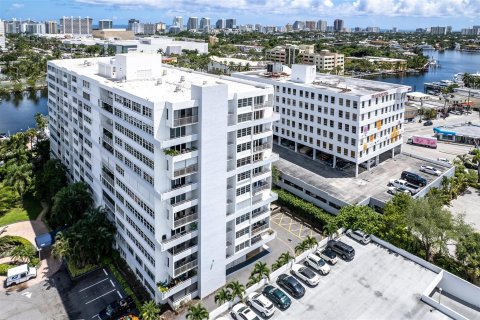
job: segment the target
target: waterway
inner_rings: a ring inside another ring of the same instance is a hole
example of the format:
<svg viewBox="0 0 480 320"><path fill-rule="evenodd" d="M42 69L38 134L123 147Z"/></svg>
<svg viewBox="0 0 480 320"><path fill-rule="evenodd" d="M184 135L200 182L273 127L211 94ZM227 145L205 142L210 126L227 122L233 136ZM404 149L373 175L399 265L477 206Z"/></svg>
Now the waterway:
<svg viewBox="0 0 480 320"><path fill-rule="evenodd" d="M442 52L432 50L430 51L424 51L424 55L428 56L436 60L441 65L438 67L430 67L427 72L416 74L404 74L372 77L372 79L391 83L402 84L411 86L413 91L417 91L424 92L424 82L433 82L443 80L453 80L453 76L457 73L473 73L480 72L480 53L447 50Z"/></svg>
<svg viewBox="0 0 480 320"><path fill-rule="evenodd" d="M45 115L48 113L47 100L47 90L39 90L37 91L26 91L22 93L18 93L2 96L0 98L0 133L14 134L20 131L25 131L29 128L35 127L34 115L39 112Z"/></svg>

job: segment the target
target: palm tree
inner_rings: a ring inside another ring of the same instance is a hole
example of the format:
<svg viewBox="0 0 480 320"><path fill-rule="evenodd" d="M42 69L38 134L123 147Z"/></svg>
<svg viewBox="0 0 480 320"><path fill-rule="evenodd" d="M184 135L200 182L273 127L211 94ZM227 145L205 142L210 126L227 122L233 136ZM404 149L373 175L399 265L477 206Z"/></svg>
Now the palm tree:
<svg viewBox="0 0 480 320"><path fill-rule="evenodd" d="M189 320L208 320L209 318L209 313L207 309L201 304L199 303L200 304L194 305L189 307L187 312L186 317Z"/></svg>
<svg viewBox="0 0 480 320"><path fill-rule="evenodd" d="M241 301L243 299L245 292L245 286L241 284L237 281L231 281L227 286L227 288L231 290L231 298L232 302L237 296Z"/></svg>
<svg viewBox="0 0 480 320"><path fill-rule="evenodd" d="M252 275L259 275L260 277L260 279L267 278L269 281L270 279L270 270L266 263L260 261L256 263L252 272Z"/></svg>
<svg viewBox="0 0 480 320"><path fill-rule="evenodd" d="M331 219L325 226L324 224L323 230L324 234L330 239L334 239L337 234L338 228L338 226L334 219Z"/></svg>
<svg viewBox="0 0 480 320"><path fill-rule="evenodd" d="M6 168L5 185L13 187L17 191L22 200L24 195L32 180L32 164L28 163L21 164L11 163Z"/></svg>
<svg viewBox="0 0 480 320"><path fill-rule="evenodd" d="M295 245L295 254L298 255L302 253L308 249L309 249L307 243L304 241L300 242L296 247Z"/></svg>
<svg viewBox="0 0 480 320"><path fill-rule="evenodd" d="M41 134L45 133L45 128L47 127L48 123L48 118L40 113L36 113L34 117L35 117L35 120L37 128L43 133Z"/></svg>
<svg viewBox="0 0 480 320"><path fill-rule="evenodd" d="M318 244L318 243L315 237L311 236L307 236L303 241L306 245L308 249L310 249L315 248Z"/></svg>
<svg viewBox="0 0 480 320"><path fill-rule="evenodd" d="M283 266L283 265L287 264L291 261L295 259L293 255L288 251L283 253L282 253L276 261L272 266L272 270L276 270Z"/></svg>
<svg viewBox="0 0 480 320"><path fill-rule="evenodd" d="M246 285L247 288L252 286L258 283L262 280L262 277L258 274L254 274L253 271L249 278L249 280Z"/></svg>
<svg viewBox="0 0 480 320"><path fill-rule="evenodd" d="M160 311L160 309L157 304L152 300L150 300L146 302L140 307L140 315L143 320L155 320L159 319Z"/></svg>
<svg viewBox="0 0 480 320"><path fill-rule="evenodd" d="M476 149L474 149L474 155L472 159L472 162L477 163L477 174L478 178L477 183L480 183L480 150Z"/></svg>
<svg viewBox="0 0 480 320"><path fill-rule="evenodd" d="M219 305L221 305L225 303L226 302L231 300L231 295L230 291L224 288L222 288L222 289L218 291L214 298L215 303Z"/></svg>
<svg viewBox="0 0 480 320"><path fill-rule="evenodd" d="M37 134L36 130L33 128L29 128L25 133L25 135L28 139L30 143L30 149L34 148L33 147L33 141Z"/></svg>
<svg viewBox="0 0 480 320"><path fill-rule="evenodd" d="M63 232L59 232L56 236L55 245L54 243L52 252L53 256L61 260L62 260L69 257L70 256L72 251L68 239L64 237Z"/></svg>

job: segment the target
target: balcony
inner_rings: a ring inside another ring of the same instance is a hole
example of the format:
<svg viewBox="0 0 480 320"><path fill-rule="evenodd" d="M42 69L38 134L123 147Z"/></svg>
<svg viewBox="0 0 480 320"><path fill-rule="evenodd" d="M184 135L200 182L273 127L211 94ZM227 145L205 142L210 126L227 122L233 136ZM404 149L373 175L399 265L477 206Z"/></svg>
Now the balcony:
<svg viewBox="0 0 480 320"><path fill-rule="evenodd" d="M254 110L256 110L266 108L272 106L272 104L267 101L266 102L260 103L258 103L254 104Z"/></svg>
<svg viewBox="0 0 480 320"><path fill-rule="evenodd" d="M180 169L174 170L173 175L174 179L184 176L194 173L196 173L198 170L198 165L196 164L194 164L187 167Z"/></svg>
<svg viewBox="0 0 480 320"><path fill-rule="evenodd" d="M251 246L252 246L259 243L261 240L264 244L265 243L274 239L276 235L276 233L273 229L267 228L264 230L268 230L257 236L252 237L251 242Z"/></svg>
<svg viewBox="0 0 480 320"><path fill-rule="evenodd" d="M183 126L192 124L197 123L198 123L198 115L194 115L196 116L191 116L173 119L173 127Z"/></svg>
<svg viewBox="0 0 480 320"><path fill-rule="evenodd" d="M161 199L162 201L179 195L193 190L197 189L198 185L196 182L191 182L193 183L188 183L179 185L174 187L167 191L161 193Z"/></svg>
<svg viewBox="0 0 480 320"><path fill-rule="evenodd" d="M187 143L192 142L198 140L198 134L194 133L190 133L192 134L186 134L183 136L176 137L168 139L162 140L160 142L160 148L163 149L169 148L173 146L178 145L183 143Z"/></svg>
<svg viewBox="0 0 480 320"><path fill-rule="evenodd" d="M170 212L175 213L192 207L198 204L198 200L196 196L188 199L182 200L173 204L170 204L169 207Z"/></svg>
<svg viewBox="0 0 480 320"><path fill-rule="evenodd" d="M258 145L253 147L253 152L257 152L272 148L272 145L269 143L263 143L265 144Z"/></svg>
<svg viewBox="0 0 480 320"><path fill-rule="evenodd" d="M195 228L195 230L186 231L182 233L177 234L168 239L162 240L160 243L161 247L161 251L163 252L181 243L192 239L197 236L198 236L198 232Z"/></svg>
<svg viewBox="0 0 480 320"><path fill-rule="evenodd" d="M198 252L198 244L196 240L196 238L195 238L191 240L183 243L168 250L168 256L171 262L175 262L185 258L197 252Z"/></svg>
<svg viewBox="0 0 480 320"><path fill-rule="evenodd" d="M158 283L157 286L161 294L163 300L164 300L183 290L187 288L192 284L197 282L198 278L196 274L196 270L192 270L191 272L186 275L186 277L180 277L176 279L171 279L171 281L167 284Z"/></svg>
<svg viewBox="0 0 480 320"><path fill-rule="evenodd" d="M257 212L253 213L252 214L251 218L252 220L266 213L270 212L271 211L267 208L262 210L261 210Z"/></svg>
<svg viewBox="0 0 480 320"><path fill-rule="evenodd" d="M186 148L179 151L180 150L168 149L164 150L165 155L171 159L173 163L174 162L182 161L193 158L198 157L198 151L194 147L190 148Z"/></svg>
<svg viewBox="0 0 480 320"><path fill-rule="evenodd" d="M264 230L269 229L269 224L266 222L264 222L255 227L252 227L251 234L253 236L258 234Z"/></svg>
<svg viewBox="0 0 480 320"><path fill-rule="evenodd" d="M177 277L184 273L189 271L197 267L198 265L198 260L195 258L191 260L190 259L185 262L181 264L177 264L174 268L174 277Z"/></svg>
<svg viewBox="0 0 480 320"><path fill-rule="evenodd" d="M172 226L171 224L172 229L176 229L191 222L198 220L198 213L196 212L190 214L174 220L172 222Z"/></svg>
<svg viewBox="0 0 480 320"><path fill-rule="evenodd" d="M253 187L252 191L253 195L256 195L261 192L265 190L270 189L270 184L267 182L265 182L261 184L256 186L257 187Z"/></svg>

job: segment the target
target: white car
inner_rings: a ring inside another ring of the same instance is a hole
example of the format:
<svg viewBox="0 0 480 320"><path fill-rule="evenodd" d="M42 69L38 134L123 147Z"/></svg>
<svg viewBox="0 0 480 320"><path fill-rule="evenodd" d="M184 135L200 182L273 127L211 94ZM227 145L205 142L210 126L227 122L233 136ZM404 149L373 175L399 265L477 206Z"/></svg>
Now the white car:
<svg viewBox="0 0 480 320"><path fill-rule="evenodd" d="M388 191L387 192L394 195L400 193L404 193L410 195L411 195L411 192L408 190L396 187L390 186L392 187L388 187Z"/></svg>
<svg viewBox="0 0 480 320"><path fill-rule="evenodd" d="M362 243L363 244L367 244L371 242L371 240L370 236L362 231L358 230L353 231L350 229L346 231L346 234L352 238Z"/></svg>
<svg viewBox="0 0 480 320"><path fill-rule="evenodd" d="M447 159L445 158L439 158L436 160L443 162L450 164L452 163Z"/></svg>
<svg viewBox="0 0 480 320"><path fill-rule="evenodd" d="M247 298L246 302L248 306L252 307L258 311L264 319L265 318L269 317L274 314L275 310L273 303L262 294L255 292L251 292L247 297Z"/></svg>
<svg viewBox="0 0 480 320"><path fill-rule="evenodd" d="M314 254L310 254L306 257L305 261L305 265L306 265L314 269L320 273L320 274L325 275L329 273L330 272L330 268L325 261L320 257Z"/></svg>
<svg viewBox="0 0 480 320"><path fill-rule="evenodd" d="M317 250L316 253L319 256L331 265L333 265L337 263L338 261L337 254L330 249L328 247L323 250Z"/></svg>
<svg viewBox="0 0 480 320"><path fill-rule="evenodd" d="M439 176L443 173L441 171L431 166L422 165L420 168L420 172L421 171L432 175Z"/></svg>
<svg viewBox="0 0 480 320"><path fill-rule="evenodd" d="M260 320L260 319L249 307L244 304L240 302L235 305L232 309L232 315L234 319L241 320Z"/></svg>
<svg viewBox="0 0 480 320"><path fill-rule="evenodd" d="M300 264L294 264L292 267L292 273L306 283L312 286L315 286L319 284L320 278L318 274L317 274L311 269L307 267Z"/></svg>

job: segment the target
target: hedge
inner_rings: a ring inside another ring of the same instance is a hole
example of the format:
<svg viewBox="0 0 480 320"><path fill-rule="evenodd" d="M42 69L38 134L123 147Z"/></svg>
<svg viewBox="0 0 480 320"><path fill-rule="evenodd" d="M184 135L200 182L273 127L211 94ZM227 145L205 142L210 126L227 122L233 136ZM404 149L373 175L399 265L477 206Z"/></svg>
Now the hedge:
<svg viewBox="0 0 480 320"><path fill-rule="evenodd" d="M287 191L280 189L275 189L274 192L278 194L278 198L277 203L282 206L287 207L291 212L300 217L308 221L317 227L322 228L334 220L334 216L333 216L320 208L311 203L300 198Z"/></svg>
<svg viewBox="0 0 480 320"><path fill-rule="evenodd" d="M0 264L0 276L6 276L7 274L8 269L13 268L11 267L15 267L15 265L7 263L3 263L5 264Z"/></svg>

